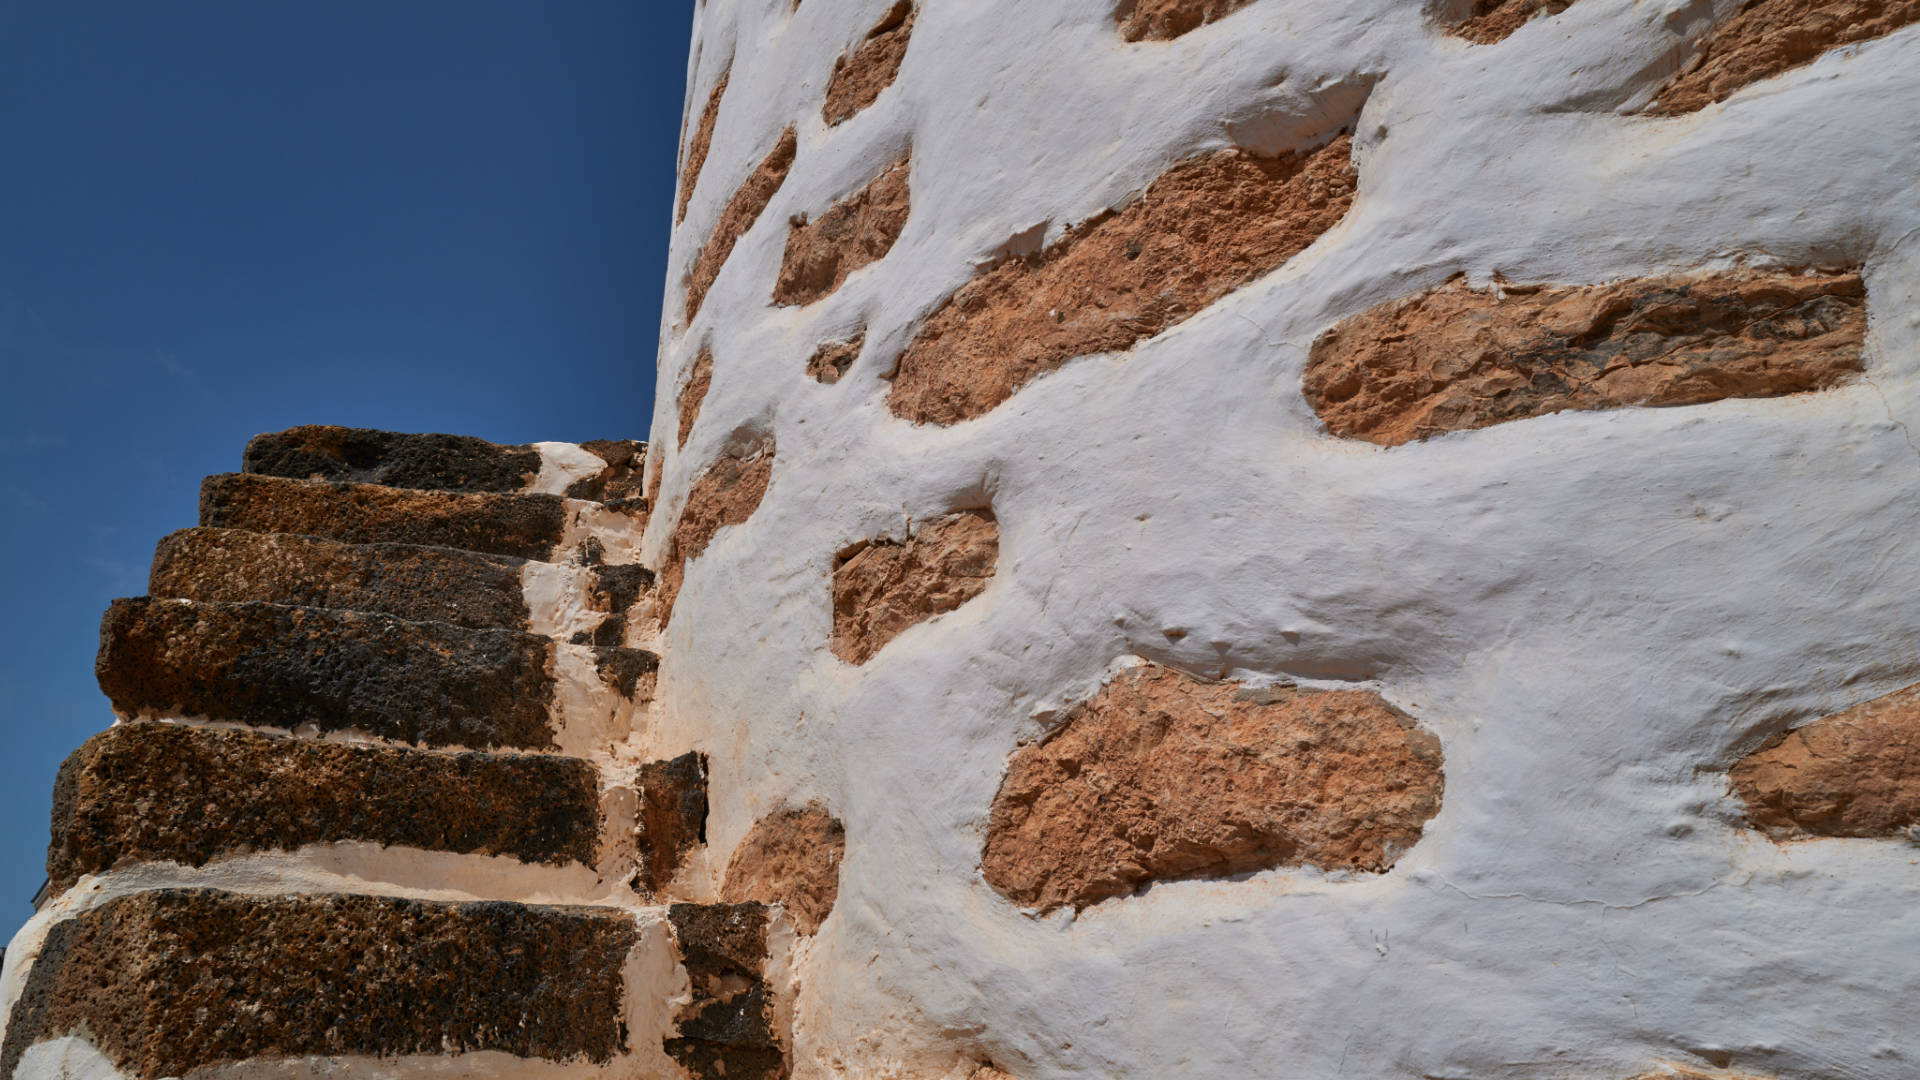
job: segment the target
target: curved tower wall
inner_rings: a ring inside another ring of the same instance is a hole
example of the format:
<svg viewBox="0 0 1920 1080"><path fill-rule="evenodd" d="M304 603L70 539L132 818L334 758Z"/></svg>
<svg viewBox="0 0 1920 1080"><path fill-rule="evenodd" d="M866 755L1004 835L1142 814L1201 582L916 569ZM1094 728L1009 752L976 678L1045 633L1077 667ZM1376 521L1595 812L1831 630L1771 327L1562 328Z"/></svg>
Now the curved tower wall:
<svg viewBox="0 0 1920 1080"><path fill-rule="evenodd" d="M965 1076L986 1062L1015 1076L1632 1077L1671 1067L1782 1077L1907 1076L1920 1052L1907 1012L1919 976L1910 769L1888 763L1915 710L1894 693L1918 681L1919 537L1920 30L1902 5L1664 0L1483 4L1021 0L704 0L689 66L686 209L673 241L652 446L656 505L644 551L671 586L653 750L710 755L713 851L728 852L764 815L817 802L846 826L837 903L796 955L795 1076ZM1790 759L1819 719L1873 703L1882 725L1831 752L1849 763L1814 782Z"/></svg>

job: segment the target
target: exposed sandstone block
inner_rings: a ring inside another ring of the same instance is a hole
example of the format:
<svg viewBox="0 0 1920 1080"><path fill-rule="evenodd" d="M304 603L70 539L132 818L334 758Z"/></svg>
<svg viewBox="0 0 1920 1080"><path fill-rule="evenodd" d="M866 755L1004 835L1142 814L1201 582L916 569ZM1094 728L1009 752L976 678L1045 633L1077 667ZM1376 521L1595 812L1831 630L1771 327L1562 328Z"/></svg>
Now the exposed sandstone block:
<svg viewBox="0 0 1920 1080"><path fill-rule="evenodd" d="M1207 682L1154 664L1123 671L1047 740L1016 751L993 805L982 864L987 881L1011 899L1037 908L1084 907L1158 880L1219 877L1282 866L1308 865L1330 870L1383 871L1420 838L1425 823L1439 810L1444 785L1439 741L1371 691L1312 691L1286 687L1256 689Z"/></svg>
<svg viewBox="0 0 1920 1080"><path fill-rule="evenodd" d="M851 52L837 59L828 83L822 117L830 127L838 125L871 105L896 78L909 45L916 12L912 0L898 0L878 24L869 30L864 41Z"/></svg>
<svg viewBox="0 0 1920 1080"><path fill-rule="evenodd" d="M1503 40L1535 17L1558 14L1570 6L1573 0L1473 0L1464 17L1447 25L1448 32L1479 44L1490 44Z"/></svg>
<svg viewBox="0 0 1920 1080"><path fill-rule="evenodd" d="M104 617L96 672L101 687L119 712L183 715L286 728L312 724L322 731L356 730L409 743L542 749L554 746L554 725L549 715L554 693L547 639L509 630L471 630L442 624L408 622L384 615L253 603L200 603L139 598L115 600Z"/></svg>
<svg viewBox="0 0 1920 1080"><path fill-rule="evenodd" d="M802 807L784 809L759 819L734 853L727 868L722 899L728 902L754 901L783 904L803 934L814 934L830 912L837 898L839 871L845 848L845 827L817 802Z"/></svg>
<svg viewBox="0 0 1920 1080"><path fill-rule="evenodd" d="M1171 40L1199 27L1216 21L1248 5L1253 0L1134 0L1121 6L1118 15L1122 36L1129 42Z"/></svg>
<svg viewBox="0 0 1920 1080"><path fill-rule="evenodd" d="M1688 114L1727 98L1744 87L1804 65L1835 48L1880 37L1920 20L1920 0L1749 0L1735 16L1711 30L1696 56L1658 91L1648 112L1665 115Z"/></svg>
<svg viewBox="0 0 1920 1080"><path fill-rule="evenodd" d="M962 287L928 319L901 358L888 399L892 411L917 423L949 424L982 415L1033 379L1079 356L1128 348L1193 316L1219 298L1283 265L1342 219L1352 204L1357 182L1348 135L1312 151L1264 159L1238 150L1217 151L1182 161L1157 178L1132 205L1081 224L1037 256L1004 261Z"/></svg>
<svg viewBox="0 0 1920 1080"><path fill-rule="evenodd" d="M1730 774L1733 791L1746 805L1750 822L1779 840L1813 837L1903 837L1920 822L1920 683L1781 734L1736 764Z"/></svg>
<svg viewBox="0 0 1920 1080"><path fill-rule="evenodd" d="M807 374L824 384L833 384L843 377L858 357L864 345L864 330L847 339L825 342L820 346L809 360L806 370Z"/></svg>
<svg viewBox="0 0 1920 1080"><path fill-rule="evenodd" d="M697 558L724 527L745 523L759 506L770 483L774 453L771 439L754 445L727 451L695 482L668 543L667 559L661 571L658 593L663 622L667 620L684 578L686 564Z"/></svg>
<svg viewBox="0 0 1920 1080"><path fill-rule="evenodd" d="M678 1011L676 1034L664 1041L663 1048L697 1080L782 1080L787 1074L786 1052L775 1030L772 994L763 977L767 956L767 910L757 903L707 905L673 904L668 914L691 985L692 999Z"/></svg>
<svg viewBox="0 0 1920 1080"><path fill-rule="evenodd" d="M120 724L90 739L63 764L56 781L48 874L55 891L67 889L78 877L129 862L169 861L194 866L252 851L293 850L311 844L357 841L465 854L509 855L530 863L595 862L600 821L596 771L587 761L549 755L447 754L396 748L352 745L154 722Z"/></svg>
<svg viewBox="0 0 1920 1080"><path fill-rule="evenodd" d="M879 540L857 546L837 557L833 577L834 630L831 644L835 655L850 663L864 663L900 633L914 625L954 609L983 592L991 580L997 561L999 532L996 520L989 511L965 511L917 526L905 541Z"/></svg>
<svg viewBox="0 0 1920 1080"><path fill-rule="evenodd" d="M703 347L695 358L677 398L678 431L676 447L683 449L698 417L700 408L711 386L713 358L710 348Z"/></svg>
<svg viewBox="0 0 1920 1080"><path fill-rule="evenodd" d="M352 545L313 537L196 527L171 534L158 543L148 586L151 596L214 602L258 602L387 613L404 619L438 621L471 628L527 629L529 611L522 597L521 559L442 548L395 544Z"/></svg>
<svg viewBox="0 0 1920 1080"><path fill-rule="evenodd" d="M202 485L199 522L202 526L316 536L351 543L398 543L445 547L532 559L549 559L563 538L567 521L566 500L556 495L431 492L361 484L316 482L243 474L208 476Z"/></svg>
<svg viewBox="0 0 1920 1080"><path fill-rule="evenodd" d="M695 318L709 290L739 239L752 227L783 183L797 153L797 139L794 129L790 128L781 137L774 148L750 176L725 207L707 243L695 260L686 285L685 319L690 322Z"/></svg>
<svg viewBox="0 0 1920 1080"><path fill-rule="evenodd" d="M722 99L727 87L730 75L730 70L722 74L710 93L688 145L681 175L680 190L675 220L676 224L684 220L687 207L711 147L713 133Z"/></svg>
<svg viewBox="0 0 1920 1080"><path fill-rule="evenodd" d="M802 305L812 303L834 292L853 272L884 257L897 240L910 214L909 162L904 159L893 164L862 189L811 221L792 225L773 299L777 305Z"/></svg>
<svg viewBox="0 0 1920 1080"><path fill-rule="evenodd" d="M384 485L389 487L472 492L517 492L530 482L540 469L540 454L534 447L501 445L473 437L441 434L411 434L323 425L306 425L250 439L243 455L243 472L303 480L312 479Z"/></svg>
<svg viewBox="0 0 1920 1080"><path fill-rule="evenodd" d="M1656 277L1595 286L1508 285L1477 291L1458 279L1428 292L1372 308L1342 322L1315 341L1303 378L1305 397L1334 434L1388 445L1566 410L1697 404L1731 398L1770 397L1823 389L1845 381L1864 369L1865 293L1859 274L1742 271L1686 277Z"/></svg>
<svg viewBox="0 0 1920 1080"><path fill-rule="evenodd" d="M125 1073L154 1080L224 1063L320 1055L404 1055L493 1050L528 1058L606 1062L625 1048L622 965L638 937L631 914L607 909L546 907L500 902L454 904L358 895L261 897L206 890L169 889L118 898L52 927L7 1025L0 1075L10 1076L29 1045L65 1035L83 1034Z"/></svg>
<svg viewBox="0 0 1920 1080"><path fill-rule="evenodd" d="M1756 1072L1729 1072L1723 1068L1691 1068L1684 1065L1664 1065L1654 1070L1634 1076L1634 1080L1771 1080Z"/></svg>
<svg viewBox="0 0 1920 1080"><path fill-rule="evenodd" d="M673 759L642 764L636 778L640 805L635 829L640 863L633 887L643 895L656 895L662 892L677 872L687 854L705 843L708 806L706 762L699 753L687 753Z"/></svg>

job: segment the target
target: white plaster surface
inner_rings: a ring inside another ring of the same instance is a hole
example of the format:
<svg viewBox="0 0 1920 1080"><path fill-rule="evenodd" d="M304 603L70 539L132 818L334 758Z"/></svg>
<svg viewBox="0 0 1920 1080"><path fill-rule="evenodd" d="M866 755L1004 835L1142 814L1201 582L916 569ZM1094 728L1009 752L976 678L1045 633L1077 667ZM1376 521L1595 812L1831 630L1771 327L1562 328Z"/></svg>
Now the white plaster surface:
<svg viewBox="0 0 1920 1080"><path fill-rule="evenodd" d="M575 444L556 442L532 443L540 455L541 465L536 477L526 490L531 493L562 494L574 483L595 476L607 466L607 461Z"/></svg>
<svg viewBox="0 0 1920 1080"><path fill-rule="evenodd" d="M819 797L846 821L848 844L837 909L797 962L798 1077L950 1077L988 1059L1022 1080L1074 1077L1493 1078L1625 1080L1666 1060L1803 1080L1900 1080L1920 1075L1920 849L1892 842L1826 841L1780 847L1738 828L1721 770L1774 732L1920 679L1920 27L1843 50L1683 119L1633 115L1731 0L1584 0L1489 47L1443 37L1413 0L1265 0L1171 43L1123 43L1111 0L924 0L900 79L867 111L829 131L818 114L833 60L881 17L887 0L706 0L696 15L688 98L698 104L732 64L710 154L672 249L659 385L673 387L703 344L714 349L713 387L683 451L667 393L652 420L665 475L644 551L656 561L693 480L730 440L771 433L780 449L765 502L689 567L664 643L655 748L710 754L716 859L764 812ZM1445 807L1390 874L1353 880L1294 870L1165 885L1067 917L1031 919L980 880L981 833L1009 752L1127 655L1223 676L1374 685L1444 740ZM1308 344L1337 319L1449 277L1585 283L1741 262L1862 265L1870 288L1870 371L1857 385L1808 397L1549 416L1387 450L1328 437L1298 391ZM1136 191L1176 159L1237 141L1268 150L1311 144L1351 124L1361 188L1348 220L1282 269L1128 353L1074 360L983 417L948 429L914 428L885 410L885 374L924 316L1010 240L1058 233ZM847 544L987 497L1002 527L998 577L978 600L902 635L859 669L829 652L831 559ZM809 307L770 304L790 216L818 214L912 147L912 216L892 253ZM693 326L680 325L683 278L726 202L789 124L800 132L793 172L722 271ZM831 387L803 374L815 345L866 326L866 353Z"/></svg>

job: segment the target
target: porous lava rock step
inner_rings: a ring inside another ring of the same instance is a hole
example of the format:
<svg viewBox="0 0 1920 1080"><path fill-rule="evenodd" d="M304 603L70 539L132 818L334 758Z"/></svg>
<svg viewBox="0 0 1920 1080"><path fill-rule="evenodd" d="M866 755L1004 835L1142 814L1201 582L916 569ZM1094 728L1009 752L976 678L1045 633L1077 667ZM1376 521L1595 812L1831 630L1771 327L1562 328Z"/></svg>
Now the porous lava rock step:
<svg viewBox="0 0 1920 1080"><path fill-rule="evenodd" d="M308 425L254 437L243 452L243 471L250 474L372 484L411 489L466 492L516 493L529 491L540 476L544 459L540 446L496 444L476 437L431 433L403 433L323 425ZM639 496L639 466L646 444L630 440L599 440L577 445L603 462L601 469L579 478L565 490L566 496L599 501Z"/></svg>
<svg viewBox="0 0 1920 1080"><path fill-rule="evenodd" d="M149 581L150 596L230 603L251 601L383 613L414 621L437 621L470 628L530 629L530 606L525 595L528 560L441 547L398 544L348 544L314 537L197 527L172 533L159 543ZM555 568L554 573L575 576L591 607L616 621L652 582L652 572L636 565Z"/></svg>
<svg viewBox="0 0 1920 1080"><path fill-rule="evenodd" d="M322 1055L398 1056L497 1051L523 1058L604 1063L626 1049L622 965L639 937L631 914L607 909L538 906L504 902L449 903L359 895L253 896L214 890L165 889L117 898L53 926L9 1019L0 1057L0 1076L10 1076L34 1042L83 1034L126 1075L156 1079L229 1062Z"/></svg>
<svg viewBox="0 0 1920 1080"><path fill-rule="evenodd" d="M104 618L96 673L101 687L121 714L189 716L282 728L313 726L324 732L354 730L413 744L553 749L559 727L550 639L510 630L473 630L441 623L405 621L388 615L258 603L229 604L135 598L114 601ZM596 649L604 676L627 696L658 660L640 649Z"/></svg>
<svg viewBox="0 0 1920 1080"><path fill-rule="evenodd" d="M691 998L677 1011L677 1033L664 1041L663 1048L697 1080L781 1080L788 1074L786 1055L774 1024L774 1002L764 974L768 953L769 909L758 903L729 904L672 904L667 914L690 982Z"/></svg>
<svg viewBox="0 0 1920 1080"><path fill-rule="evenodd" d="M638 769L635 780L639 803L635 832L638 848L639 867L631 883L637 893L648 897L664 892L689 852L706 842L706 821L708 812L707 763L701 754L690 752L672 759L645 763Z"/></svg>
<svg viewBox="0 0 1920 1080"><path fill-rule="evenodd" d="M253 851L288 851L312 844L359 841L445 852L511 856L530 864L593 864L601 823L596 769L584 760L548 755L449 753L329 742L146 721L117 725L89 740L64 763L56 779L48 873L53 890L62 892L84 874L103 872L125 863L165 861L194 866Z"/></svg>
<svg viewBox="0 0 1920 1080"><path fill-rule="evenodd" d="M563 546L569 514L565 499L557 495L433 492L360 484L300 480L244 474L208 476L201 486L200 526L315 536L350 543L399 543L443 547L553 562Z"/></svg>
<svg viewBox="0 0 1920 1080"><path fill-rule="evenodd" d="M526 560L441 547L395 544L355 545L305 536L195 527L171 533L157 545L148 591L154 597L233 603L250 601L384 613L411 620L443 622L470 628L527 629L530 614L522 595L521 569Z"/></svg>

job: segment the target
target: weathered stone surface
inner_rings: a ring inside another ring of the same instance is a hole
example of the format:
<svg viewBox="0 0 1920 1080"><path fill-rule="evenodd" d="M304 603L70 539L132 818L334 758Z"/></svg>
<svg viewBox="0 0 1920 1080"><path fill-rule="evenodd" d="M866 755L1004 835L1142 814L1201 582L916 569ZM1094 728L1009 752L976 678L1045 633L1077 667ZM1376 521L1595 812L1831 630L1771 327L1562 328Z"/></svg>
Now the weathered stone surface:
<svg viewBox="0 0 1920 1080"><path fill-rule="evenodd" d="M1503 40L1535 17L1558 14L1571 5L1574 0L1473 0L1463 18L1447 23L1447 30L1454 35L1479 44L1490 44Z"/></svg>
<svg viewBox="0 0 1920 1080"><path fill-rule="evenodd" d="M442 548L395 544L352 545L313 537L197 527L176 532L159 541L148 588L153 597L222 602L256 602L385 613L406 619L439 621L471 628L527 629L528 611L522 597L521 559Z"/></svg>
<svg viewBox="0 0 1920 1080"><path fill-rule="evenodd" d="M970 510L916 525L906 541L882 540L867 542L841 554L836 560L833 578L834 628L832 646L835 655L850 663L865 663L897 635L916 624L955 609L984 591L994 574L998 552L999 526L990 511Z"/></svg>
<svg viewBox="0 0 1920 1080"><path fill-rule="evenodd" d="M434 492L348 483L316 482L243 474L208 476L201 487L200 526L316 536L351 543L397 543L445 547L531 559L549 559L563 538L567 517L564 498L552 495Z"/></svg>
<svg viewBox="0 0 1920 1080"><path fill-rule="evenodd" d="M1684 1065L1664 1065L1650 1072L1639 1072L1633 1080L1773 1080L1756 1072L1729 1072L1723 1068L1689 1068Z"/></svg>
<svg viewBox="0 0 1920 1080"><path fill-rule="evenodd" d="M311 424L253 438L243 454L243 472L303 480L313 479L431 490L504 493L521 491L539 473L540 453L531 446L501 445L473 437L442 434L414 434Z"/></svg>
<svg viewBox="0 0 1920 1080"><path fill-rule="evenodd" d="M594 864L600 822L596 772L589 762L550 755L454 754L336 743L154 722L118 724L93 738L67 759L56 779L48 875L56 892L82 876L129 862L169 861L194 866L252 851L292 850L308 845L353 840L447 852L513 856L524 862Z"/></svg>
<svg viewBox="0 0 1920 1080"><path fill-rule="evenodd" d="M823 109L823 118L830 127L840 124L871 105L896 78L909 45L916 11L912 0L898 0L855 49L837 59L828 83Z"/></svg>
<svg viewBox="0 0 1920 1080"><path fill-rule="evenodd" d="M1783 733L1738 762L1729 773L1734 793L1746 804L1749 822L1780 840L1814 837L1906 837L1920 822L1920 683Z"/></svg>
<svg viewBox="0 0 1920 1080"><path fill-rule="evenodd" d="M863 330L847 339L830 341L821 344L809 360L806 369L807 374L822 383L832 385L844 376L858 357L864 345L865 335Z"/></svg>
<svg viewBox="0 0 1920 1080"><path fill-rule="evenodd" d="M635 827L640 866L633 885L643 896L661 893L677 872L687 854L706 842L706 822L708 809L706 760L699 754L691 752L669 760L646 763L639 768L636 780L640 806Z"/></svg>
<svg viewBox="0 0 1920 1080"><path fill-rule="evenodd" d="M658 669L658 656L643 649L618 646L596 646L593 650L597 672L607 686L624 698L651 698L653 681Z"/></svg>
<svg viewBox="0 0 1920 1080"><path fill-rule="evenodd" d="M837 898L840 865L845 851L845 827L818 802L777 811L758 820L733 854L726 871L722 899L727 902L755 901L784 905L803 934L813 934L830 913Z"/></svg>
<svg viewBox="0 0 1920 1080"><path fill-rule="evenodd" d="M691 984L692 998L677 1014L677 1034L664 1041L664 1049L697 1080L782 1080L787 1074L786 1053L774 1029L772 996L763 976L767 955L767 911L761 904L746 903L713 905L673 904L668 913Z"/></svg>
<svg viewBox="0 0 1920 1080"><path fill-rule="evenodd" d="M663 623L668 617L684 579L686 564L700 556L722 528L745 523L759 506L770 483L775 447L770 439L753 445L728 450L695 482L668 543L667 559L660 573L658 592Z"/></svg>
<svg viewBox="0 0 1920 1080"><path fill-rule="evenodd" d="M590 602L593 610L609 612L592 630L575 632L570 643L618 648L625 639L628 623L627 611L654 583L655 577L651 570L637 564L593 565L591 576Z"/></svg>
<svg viewBox="0 0 1920 1080"><path fill-rule="evenodd" d="M1128 893L1151 881L1228 875L1283 866L1309 865L1329 870L1382 871L1420 838L1424 825L1439 810L1443 789L1440 742L1371 691L1310 691L1287 686L1258 689L1205 681L1155 664L1125 670L1089 702L1076 709L1048 740L1017 750L993 804L983 859L986 881L1018 903L1047 910L1068 905L1079 908Z"/></svg>
<svg viewBox="0 0 1920 1080"><path fill-rule="evenodd" d="M631 914L607 909L545 907L499 902L453 904L357 895L261 897L210 890L169 889L118 898L53 926L8 1023L0 1073L10 1077L26 1048L39 1041L82 1032L125 1073L152 1080L224 1063L321 1055L405 1055L494 1050L530 1059L608 1061L627 1048L621 967L638 938Z"/></svg>
<svg viewBox="0 0 1920 1080"><path fill-rule="evenodd" d="M789 128L725 207L709 239L690 269L686 287L685 319L690 323L698 313L707 293L739 239L752 227L783 183L797 153L797 139L794 129Z"/></svg>
<svg viewBox="0 0 1920 1080"><path fill-rule="evenodd" d="M929 317L900 359L888 400L892 411L917 423L949 424L981 415L1036 378L1079 356L1125 349L1191 317L1221 297L1283 265L1342 219L1351 205L1357 183L1349 135L1309 152L1266 158L1235 150L1207 153L1178 163L1154 181L1133 204L1083 223L1036 256L1003 261L965 285Z"/></svg>
<svg viewBox="0 0 1920 1080"><path fill-rule="evenodd" d="M712 136L721 102L726 90L731 70L722 73L709 95L688 145L681 173L680 191L675 219L676 223L683 221L687 207L711 147Z"/></svg>
<svg viewBox="0 0 1920 1080"><path fill-rule="evenodd" d="M565 491L566 497L644 509L644 496L641 472L648 444L638 440L591 440L578 444L580 448L602 459L607 466L595 475L576 482Z"/></svg>
<svg viewBox="0 0 1920 1080"><path fill-rule="evenodd" d="M677 397L677 414L678 420L677 447L683 449L698 417L700 408L711 386L713 358L710 348L703 347L696 356Z"/></svg>
<svg viewBox="0 0 1920 1080"><path fill-rule="evenodd" d="M1214 22L1248 5L1253 0L1133 0L1118 7L1118 17L1122 36L1130 42L1171 40L1203 25Z"/></svg>
<svg viewBox="0 0 1920 1080"><path fill-rule="evenodd" d="M834 292L853 272L884 257L899 237L910 214L909 160L895 162L862 189L811 221L792 225L772 299L779 305L803 305L815 302Z"/></svg>
<svg viewBox="0 0 1920 1080"><path fill-rule="evenodd" d="M509 630L473 630L436 623L407 622L387 615L253 603L204 603L138 598L115 600L104 617L96 673L102 689L121 713L182 715L285 728L313 725L322 731L356 730L409 743L542 749L555 745L549 710L553 692L547 639Z"/></svg>
<svg viewBox="0 0 1920 1080"><path fill-rule="evenodd" d="M1824 389L1848 380L1864 369L1865 292L1858 273L1743 272L1650 278L1596 286L1510 285L1477 291L1459 279L1427 292L1369 309L1341 323L1314 342L1303 378L1304 395L1333 434L1388 445L1566 410L1697 404L1731 398L1769 397Z"/></svg>
<svg viewBox="0 0 1920 1080"><path fill-rule="evenodd" d="M1733 16L1712 30L1692 60L1657 92L1650 113L1669 115L1690 113L1727 98L1744 87L1804 65L1835 48L1880 37L1920 20L1920 0L1750 0Z"/></svg>

